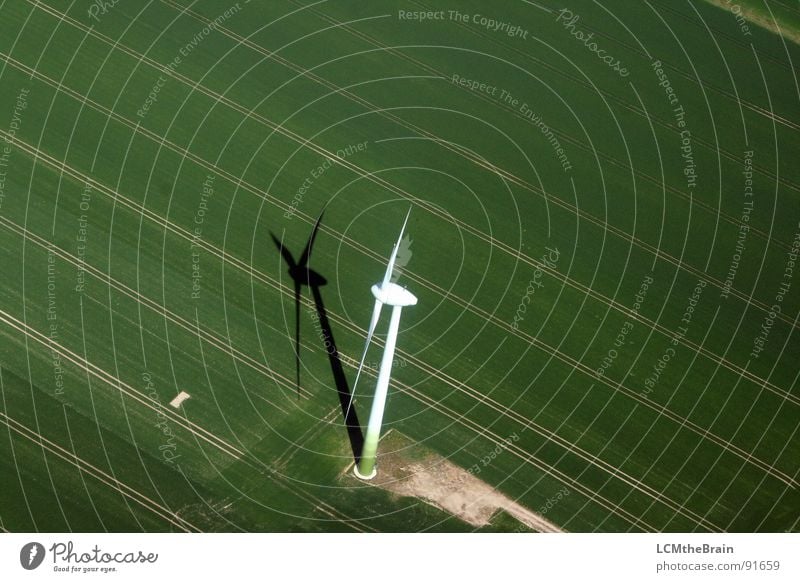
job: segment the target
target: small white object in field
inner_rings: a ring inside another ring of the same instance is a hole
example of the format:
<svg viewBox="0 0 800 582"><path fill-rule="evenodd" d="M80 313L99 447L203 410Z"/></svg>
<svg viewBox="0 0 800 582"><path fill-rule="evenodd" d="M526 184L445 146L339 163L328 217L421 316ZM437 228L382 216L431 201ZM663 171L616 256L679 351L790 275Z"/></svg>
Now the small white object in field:
<svg viewBox="0 0 800 582"><path fill-rule="evenodd" d="M187 392L181 391L170 403L171 406L178 409L185 400L190 398L190 396Z"/></svg>

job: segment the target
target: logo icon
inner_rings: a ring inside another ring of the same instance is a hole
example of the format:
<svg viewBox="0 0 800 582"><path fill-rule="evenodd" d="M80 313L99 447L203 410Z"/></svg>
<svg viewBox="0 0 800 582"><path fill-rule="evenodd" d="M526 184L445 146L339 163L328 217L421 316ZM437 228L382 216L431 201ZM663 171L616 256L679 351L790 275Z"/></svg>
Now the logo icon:
<svg viewBox="0 0 800 582"><path fill-rule="evenodd" d="M394 270L394 272L391 278L391 282L396 283L397 281L403 273L403 268L407 266L410 261L413 254L411 248L412 240L407 233L401 241L398 248Z"/></svg>
<svg viewBox="0 0 800 582"><path fill-rule="evenodd" d="M45 549L43 545L37 542L29 542L23 546L20 552L20 562L23 568L27 570L33 570L40 566L45 557Z"/></svg>

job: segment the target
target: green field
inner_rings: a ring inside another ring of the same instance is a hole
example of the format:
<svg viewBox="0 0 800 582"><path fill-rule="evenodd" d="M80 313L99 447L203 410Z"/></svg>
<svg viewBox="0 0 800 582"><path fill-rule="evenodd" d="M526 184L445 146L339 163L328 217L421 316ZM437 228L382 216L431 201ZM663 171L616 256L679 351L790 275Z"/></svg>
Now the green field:
<svg viewBox="0 0 800 582"><path fill-rule="evenodd" d="M350 2L183 0L121 1L101 11L88 2L10 0L0 4L0 459L0 529L7 531L470 531L476 528L429 504L358 482L346 473L354 458L310 288L301 289L299 391L296 382L294 285L271 234L298 258L324 208L309 265L328 280L319 290L351 386L373 304L368 287L379 280L408 207L411 256L400 279L420 300L404 313L385 426L466 469L478 465L480 479L567 531L800 531L800 261L800 89L797 79L799 8L790 2L748 2L760 15L774 13L788 33L783 37L705 1L574 2L567 13L547 2ZM372 348L355 407L365 426L383 335ZM482 531L517 531L519 523L501 512ZM178 411L168 404L182 390L191 395Z"/></svg>

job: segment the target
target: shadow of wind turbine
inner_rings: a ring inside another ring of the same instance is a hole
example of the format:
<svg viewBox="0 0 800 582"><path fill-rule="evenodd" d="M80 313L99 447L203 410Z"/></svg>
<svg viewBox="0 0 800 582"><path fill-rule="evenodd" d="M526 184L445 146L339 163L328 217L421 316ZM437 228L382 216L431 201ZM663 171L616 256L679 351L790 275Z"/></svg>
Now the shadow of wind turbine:
<svg viewBox="0 0 800 582"><path fill-rule="evenodd" d="M299 398L300 392L300 320L301 298L302 286L322 286L328 282L325 278L308 267L308 262L310 258L316 236L324 213L319 216L314 226L310 237L300 257L296 263L291 253L279 239L271 231L270 236L288 266L288 273L293 282L294 290L295 320L295 347L296 387Z"/></svg>
<svg viewBox="0 0 800 582"><path fill-rule="evenodd" d="M348 407L352 397L324 304L321 287L327 284L327 279L308 266L317 233L324 213L318 218L313 228L311 235L299 260L295 262L290 252L274 234L269 233L288 266L288 272L294 284L295 320L295 347L296 377L298 396L300 392L300 369L301 365L300 346L300 311L302 286L308 286L311 291L320 328L327 344L325 349L327 353L355 462L359 462L363 443L363 436L355 409Z"/></svg>

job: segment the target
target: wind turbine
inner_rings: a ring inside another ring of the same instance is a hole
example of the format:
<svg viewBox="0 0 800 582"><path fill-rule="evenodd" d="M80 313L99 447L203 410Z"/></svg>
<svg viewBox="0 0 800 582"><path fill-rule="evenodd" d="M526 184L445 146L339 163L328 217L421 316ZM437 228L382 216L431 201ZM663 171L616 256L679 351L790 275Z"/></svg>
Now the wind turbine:
<svg viewBox="0 0 800 582"><path fill-rule="evenodd" d="M364 350L359 364L348 411L352 403L365 360L383 305L393 306L389 327L377 380L376 388L360 459L354 469L354 474L359 478L366 480L372 479L376 474L375 461L393 361L402 307L417 305L417 297L403 287L391 281L397 256L411 209L409 209L396 244L393 248L383 280L379 283L372 286L371 290L376 300L369 326Z"/></svg>

